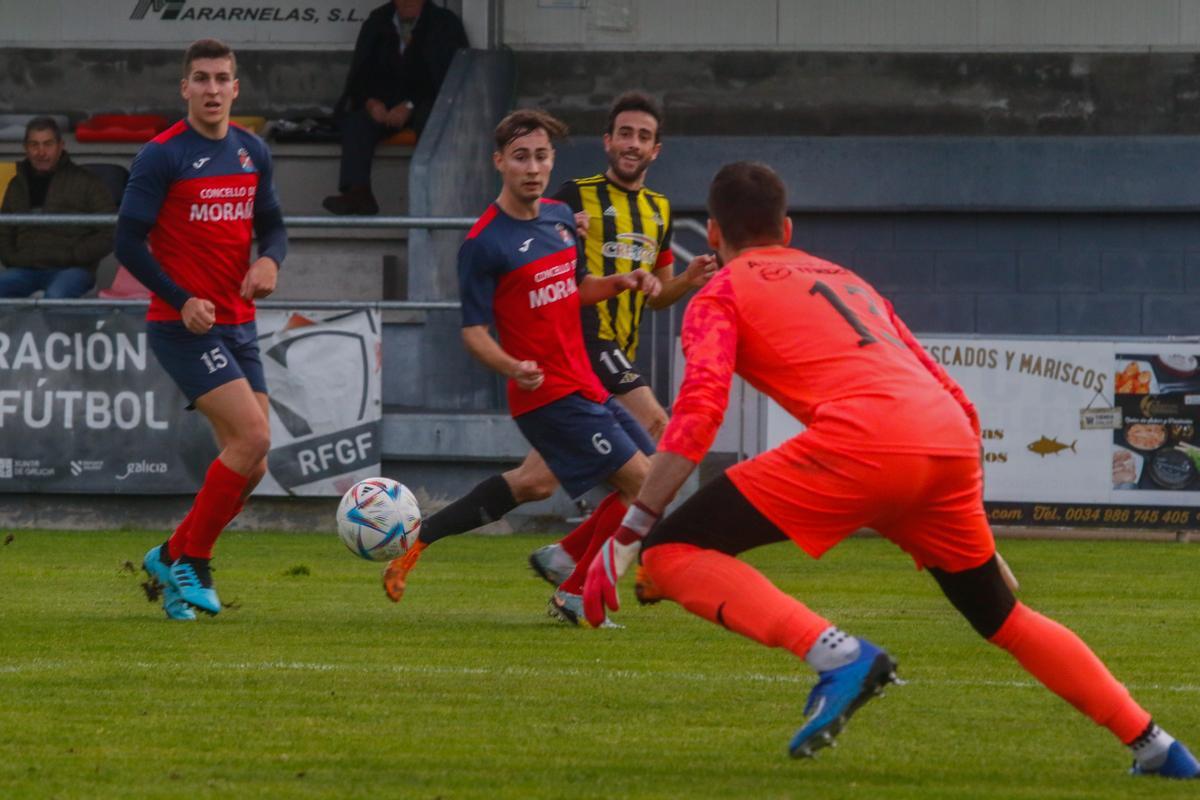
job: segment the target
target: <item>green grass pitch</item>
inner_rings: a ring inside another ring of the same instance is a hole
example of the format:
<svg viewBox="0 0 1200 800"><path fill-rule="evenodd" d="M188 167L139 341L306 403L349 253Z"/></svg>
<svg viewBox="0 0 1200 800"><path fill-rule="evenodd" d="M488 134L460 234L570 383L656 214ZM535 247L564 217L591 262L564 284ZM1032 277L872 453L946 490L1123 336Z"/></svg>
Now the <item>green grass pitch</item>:
<svg viewBox="0 0 1200 800"><path fill-rule="evenodd" d="M1103 798L1192 796L1194 786L1126 775L1129 757L1110 736L1031 681L1007 655L979 640L905 555L878 539L852 539L816 563L785 543L753 552L748 559L783 587L853 633L870 637L893 652L908 683L865 707L844 732L837 747L808 762L784 755L813 676L802 663L691 617L673 604L637 608L628 579L622 589L624 630L572 630L544 616L549 587L532 577L524 560L547 536L465 537L442 542L423 555L402 605L387 603L378 583L379 567L351 557L333 535L227 534L218 546L215 577L228 611L193 623L170 623L141 595L139 574L124 570L159 538L150 533L17 532L0 550L0 798L703 798ZM1162 724L1193 747L1200 745L1200 625L1200 550L1191 544L1009 541L1001 546L1022 582L1022 599L1079 631Z"/></svg>

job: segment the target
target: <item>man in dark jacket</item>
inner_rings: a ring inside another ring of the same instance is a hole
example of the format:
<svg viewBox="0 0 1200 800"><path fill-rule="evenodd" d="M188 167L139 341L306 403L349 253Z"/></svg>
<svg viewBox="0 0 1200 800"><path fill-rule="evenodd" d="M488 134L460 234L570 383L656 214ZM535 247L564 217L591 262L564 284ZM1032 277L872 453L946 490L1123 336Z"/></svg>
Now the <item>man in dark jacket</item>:
<svg viewBox="0 0 1200 800"><path fill-rule="evenodd" d="M46 298L71 298L81 296L94 286L97 263L113 249L113 226L58 226L0 225L0 260L6 267L0 274L0 297L26 297L41 289ZM114 213L116 209L109 191L100 180L84 168L73 163L65 151L61 131L51 117L36 117L27 124L24 142L26 159L20 162L0 205L0 213L21 214Z"/></svg>
<svg viewBox="0 0 1200 800"><path fill-rule="evenodd" d="M339 194L326 197L323 206L334 214L376 214L379 208L371 189L370 172L376 143L397 131L407 128L421 132L457 50L468 46L465 30L458 16L428 0L392 0L371 12L358 35L345 89L335 109L342 129L342 154L339 181Z"/></svg>

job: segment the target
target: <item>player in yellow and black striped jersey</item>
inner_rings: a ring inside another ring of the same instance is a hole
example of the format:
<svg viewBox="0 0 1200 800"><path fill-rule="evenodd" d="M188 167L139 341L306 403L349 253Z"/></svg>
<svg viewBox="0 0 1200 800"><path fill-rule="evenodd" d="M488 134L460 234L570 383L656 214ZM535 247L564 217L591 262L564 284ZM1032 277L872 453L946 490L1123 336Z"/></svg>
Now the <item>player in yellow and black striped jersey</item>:
<svg viewBox="0 0 1200 800"><path fill-rule="evenodd" d="M644 186L632 189L617 183L604 174L572 180L564 184L554 196L587 217L587 223L581 249L589 272L599 277L641 269L656 272L660 269L670 269L675 260L671 248L671 214L669 202L665 196ZM647 383L631 366L638 348L640 323L645 301L643 297L624 293L608 301L586 307L582 314L583 331L598 374L610 392L621 396Z"/></svg>
<svg viewBox="0 0 1200 800"><path fill-rule="evenodd" d="M608 130L602 138L609 166L603 174L567 181L554 196L570 205L586 232L581 241L581 254L591 275L602 276L642 269L654 273L662 283L662 292L651 301L626 291L609 301L585 308L582 317L584 335L593 367L605 387L620 399L656 440L665 427L668 417L644 379L633 366L639 342L640 325L645 303L658 310L680 300L690 289L703 285L716 270L715 258L708 254L696 258L679 276L674 274L671 246L672 218L668 198L644 186L646 171L661 151L661 109L651 97L639 92L628 92L617 98L610 111Z"/></svg>

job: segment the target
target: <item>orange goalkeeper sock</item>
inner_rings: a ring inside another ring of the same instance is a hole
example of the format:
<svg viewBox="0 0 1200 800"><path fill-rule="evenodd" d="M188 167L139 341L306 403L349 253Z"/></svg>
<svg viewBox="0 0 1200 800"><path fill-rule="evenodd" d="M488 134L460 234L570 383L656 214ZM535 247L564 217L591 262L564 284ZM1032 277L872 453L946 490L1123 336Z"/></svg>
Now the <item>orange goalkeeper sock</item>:
<svg viewBox="0 0 1200 800"><path fill-rule="evenodd" d="M1103 663L1079 637L1066 627L1018 602L1004 623L989 641L1008 651L1022 666L1049 689L1100 725L1107 728L1123 743L1129 744L1146 729L1152 717L1133 700L1125 686L1115 679Z"/></svg>
<svg viewBox="0 0 1200 800"><path fill-rule="evenodd" d="M801 658L805 657L822 632L831 627L831 623L794 598L784 593L753 567L729 555L688 544L672 543L655 546L643 552L642 559L646 575L663 596L678 603L690 612L767 646L786 649Z"/></svg>
<svg viewBox="0 0 1200 800"><path fill-rule="evenodd" d="M601 502L590 517L575 530L578 531L589 525L590 537L586 549L576 560L576 565L572 573L559 587L561 591L573 594L582 594L584 582L591 563L605 541L616 532L622 521L627 509L626 505L621 501L619 492L614 491Z"/></svg>

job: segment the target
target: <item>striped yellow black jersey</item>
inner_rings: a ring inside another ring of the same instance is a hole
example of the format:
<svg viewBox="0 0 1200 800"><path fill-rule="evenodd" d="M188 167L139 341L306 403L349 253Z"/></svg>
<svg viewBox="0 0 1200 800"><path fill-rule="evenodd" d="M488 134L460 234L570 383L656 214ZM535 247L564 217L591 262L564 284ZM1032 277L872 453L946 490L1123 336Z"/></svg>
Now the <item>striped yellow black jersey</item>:
<svg viewBox="0 0 1200 800"><path fill-rule="evenodd" d="M651 271L674 264L671 246L671 216L669 202L665 196L644 187L635 191L626 190L600 175L567 181L555 194L555 198L567 203L574 212L585 211L589 218L588 235L581 243L582 256L590 274L600 277L640 269ZM639 326L645 298L641 293L626 291L608 301L582 308L583 334L587 340L615 341L632 359L636 356Z"/></svg>

